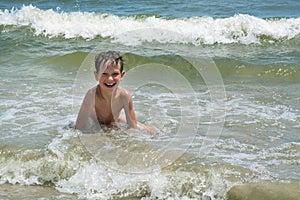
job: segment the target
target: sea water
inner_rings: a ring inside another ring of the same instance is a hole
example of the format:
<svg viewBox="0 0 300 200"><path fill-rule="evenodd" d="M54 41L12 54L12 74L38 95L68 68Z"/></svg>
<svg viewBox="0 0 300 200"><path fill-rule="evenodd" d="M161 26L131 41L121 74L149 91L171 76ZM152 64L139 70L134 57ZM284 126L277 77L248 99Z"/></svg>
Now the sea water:
<svg viewBox="0 0 300 200"><path fill-rule="evenodd" d="M296 1L199 1L192 0L184 2L174 0L170 1L59 1L43 2L35 1L31 3L4 1L0 2L0 76L1 80L0 123L0 199L6 199L135 199L230 199L251 197L255 199L299 199L300 170L300 27L300 3ZM104 50L120 50L124 58L126 75L120 84L132 94L138 121L156 127L159 135L149 135L142 130L110 129L97 130L90 134L83 134L73 128L81 102L87 89L97 84L93 76L93 60L96 53Z"/></svg>

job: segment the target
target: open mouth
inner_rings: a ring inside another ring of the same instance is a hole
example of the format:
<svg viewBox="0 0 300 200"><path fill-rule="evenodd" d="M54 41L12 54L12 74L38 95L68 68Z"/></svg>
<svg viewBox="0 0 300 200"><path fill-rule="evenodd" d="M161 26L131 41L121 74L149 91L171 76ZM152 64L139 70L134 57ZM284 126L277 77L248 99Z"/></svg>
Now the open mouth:
<svg viewBox="0 0 300 200"><path fill-rule="evenodd" d="M115 86L117 84L115 83L104 83L105 86L109 88L111 88Z"/></svg>

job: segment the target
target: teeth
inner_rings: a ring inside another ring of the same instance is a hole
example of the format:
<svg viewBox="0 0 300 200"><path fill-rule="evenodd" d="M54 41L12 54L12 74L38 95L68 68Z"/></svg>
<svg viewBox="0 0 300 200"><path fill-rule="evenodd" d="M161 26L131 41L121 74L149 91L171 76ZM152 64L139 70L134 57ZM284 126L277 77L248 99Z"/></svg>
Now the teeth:
<svg viewBox="0 0 300 200"><path fill-rule="evenodd" d="M109 83L105 83L106 85L110 86L114 85L114 83L110 83L109 85Z"/></svg>

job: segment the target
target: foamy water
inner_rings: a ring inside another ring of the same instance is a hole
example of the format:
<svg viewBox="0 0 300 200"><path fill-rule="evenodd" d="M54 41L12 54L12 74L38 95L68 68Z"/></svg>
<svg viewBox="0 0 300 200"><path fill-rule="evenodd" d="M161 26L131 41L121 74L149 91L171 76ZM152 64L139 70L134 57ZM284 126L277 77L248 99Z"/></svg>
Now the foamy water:
<svg viewBox="0 0 300 200"><path fill-rule="evenodd" d="M214 1L207 2L191 1L187 4L177 1L165 1L155 6L143 1L117 2L113 5L92 1L86 2L54 1L22 6L21 3L1 2L0 15L0 94L1 98L0 105L0 199L63 199L122 199L226 199L235 192L245 198L261 194L264 199L284 198L299 199L300 128L299 57L299 15L295 12L299 3L291 1L255 4L255 1L233 4ZM102 50L120 50L124 56L126 74L120 85L132 93L137 119L160 130L160 135L149 135L141 130L125 130L121 123L121 129L92 130L98 134L84 134L74 129L74 123L83 97L87 89L95 85L93 61L96 52ZM240 191L234 186L246 184Z"/></svg>
<svg viewBox="0 0 300 200"><path fill-rule="evenodd" d="M127 32L138 32L138 30L149 30L138 35L138 41L143 42L148 42L157 41L163 43L169 42L178 43L184 43L197 45L204 44L213 44L217 43L224 44L238 43L247 44L266 42L271 43L279 40L288 39L292 39L300 35L299 27L300 23L300 18L263 19L253 16L245 14L237 14L234 16L225 18L199 17L172 19L154 16L125 16L121 17L116 15L84 12L61 12L58 10L42 10L36 7L31 6L24 6L20 9L4 10L0 10L0 19L1 25L27 26L33 29L35 35L41 35L49 37L55 37L62 36L67 39L81 37L87 39L91 39L99 37L119 39L120 35ZM156 34L157 29L164 29L170 33L178 33L179 37L175 38L171 35ZM120 42L129 42L121 39Z"/></svg>

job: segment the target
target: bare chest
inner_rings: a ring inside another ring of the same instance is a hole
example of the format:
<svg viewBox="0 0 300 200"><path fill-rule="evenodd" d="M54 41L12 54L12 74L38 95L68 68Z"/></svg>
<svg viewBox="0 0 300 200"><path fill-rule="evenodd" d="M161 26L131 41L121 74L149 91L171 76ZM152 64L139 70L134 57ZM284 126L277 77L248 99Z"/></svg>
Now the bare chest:
<svg viewBox="0 0 300 200"><path fill-rule="evenodd" d="M121 109L122 111L122 107L121 102L120 102L117 100L112 101L108 101L102 100L96 97L95 100L95 110L97 118L98 121L102 123L110 123L115 122L119 117Z"/></svg>

